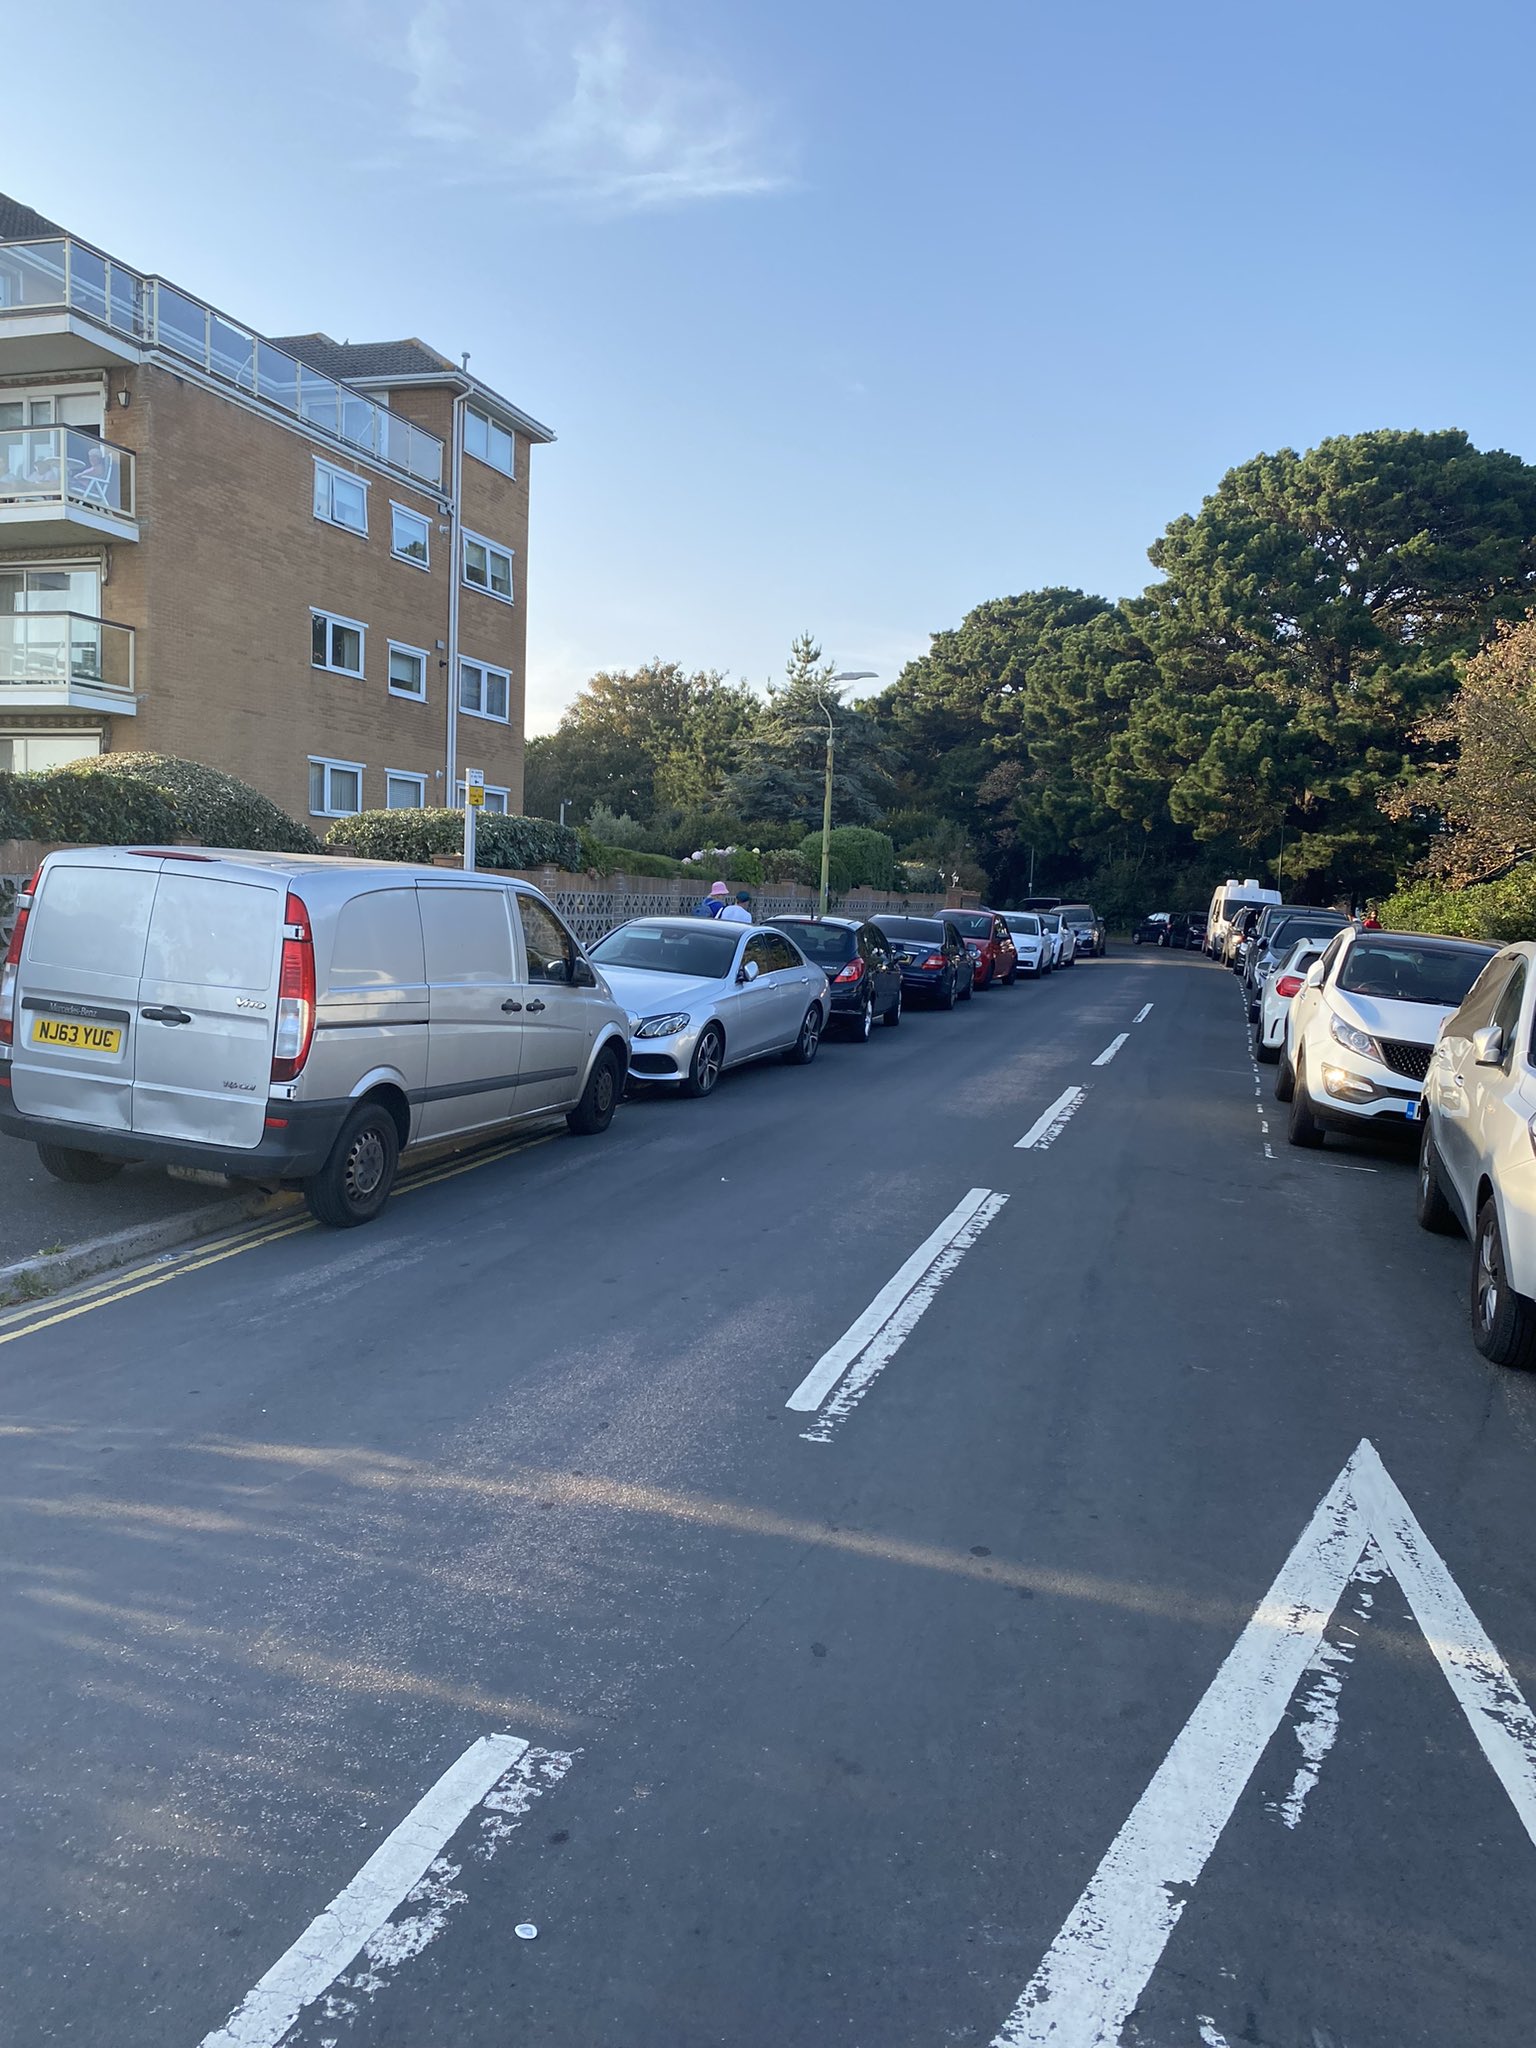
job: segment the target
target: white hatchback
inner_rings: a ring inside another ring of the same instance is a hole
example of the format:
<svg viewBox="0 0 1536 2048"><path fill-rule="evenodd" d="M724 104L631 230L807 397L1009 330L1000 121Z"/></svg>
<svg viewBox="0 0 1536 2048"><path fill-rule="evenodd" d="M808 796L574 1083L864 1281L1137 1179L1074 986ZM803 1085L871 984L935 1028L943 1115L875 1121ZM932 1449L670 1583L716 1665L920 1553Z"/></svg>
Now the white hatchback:
<svg viewBox="0 0 1536 2048"><path fill-rule="evenodd" d="M1001 913L1012 936L1020 971L1029 978L1039 978L1042 972L1048 972L1052 964L1038 914L1025 911Z"/></svg>

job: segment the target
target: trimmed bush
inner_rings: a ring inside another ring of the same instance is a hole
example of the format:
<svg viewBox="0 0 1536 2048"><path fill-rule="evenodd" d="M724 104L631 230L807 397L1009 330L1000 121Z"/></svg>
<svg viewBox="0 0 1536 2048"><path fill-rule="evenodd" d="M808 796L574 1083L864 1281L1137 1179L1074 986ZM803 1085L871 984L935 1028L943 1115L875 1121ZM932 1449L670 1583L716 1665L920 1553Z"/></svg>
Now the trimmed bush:
<svg viewBox="0 0 1536 2048"><path fill-rule="evenodd" d="M581 865L604 876L619 872L629 875L657 878L674 878L680 873L680 862L665 856L647 853L631 847L606 844L594 839L584 830L580 835Z"/></svg>
<svg viewBox="0 0 1536 2048"><path fill-rule="evenodd" d="M860 886L889 890L895 883L895 852L891 839L885 833L866 827L845 826L835 828L830 836L831 866L847 878L831 885L839 890ZM812 873L819 880L822 834L818 831L808 834L798 848Z"/></svg>
<svg viewBox="0 0 1536 2048"><path fill-rule="evenodd" d="M769 882L805 884L811 880L808 867L798 847L781 847L765 851L761 856L764 879Z"/></svg>
<svg viewBox="0 0 1536 2048"><path fill-rule="evenodd" d="M114 802L143 806L142 816L149 817L155 797L167 808L171 822L150 831L136 820L113 839L164 838L182 834L206 846L278 852L317 852L320 846L312 833L254 788L235 777L201 763L156 753L115 753L78 761L40 776L16 780L50 786L45 799L51 815L64 822L77 804L82 824ZM88 829L50 832L36 836L100 839L104 834Z"/></svg>
<svg viewBox="0 0 1536 2048"><path fill-rule="evenodd" d="M157 790L128 778L86 777L56 769L35 775L0 775L0 837L88 844L162 843L177 836L179 826L171 806Z"/></svg>
<svg viewBox="0 0 1536 2048"><path fill-rule="evenodd" d="M456 808L369 810L335 822L326 836L326 848L358 857L428 864L435 855L462 851L465 814ZM476 863L488 868L525 869L547 865L578 872L583 864L581 844L576 831L547 820L482 811L477 824Z"/></svg>

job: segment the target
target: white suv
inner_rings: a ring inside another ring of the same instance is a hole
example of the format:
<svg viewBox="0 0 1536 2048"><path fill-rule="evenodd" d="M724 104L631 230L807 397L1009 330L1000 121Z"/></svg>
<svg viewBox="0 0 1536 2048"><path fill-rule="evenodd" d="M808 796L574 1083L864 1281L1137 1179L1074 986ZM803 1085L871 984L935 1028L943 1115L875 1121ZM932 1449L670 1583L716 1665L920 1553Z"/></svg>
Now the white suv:
<svg viewBox="0 0 1536 2048"><path fill-rule="evenodd" d="M1321 1146L1328 1130L1399 1129L1417 1122L1423 1085L1441 1026L1462 1002L1495 949L1463 940L1347 927L1311 968L1290 1004L1275 1083L1276 1098L1291 1105L1287 1137L1293 1146Z"/></svg>

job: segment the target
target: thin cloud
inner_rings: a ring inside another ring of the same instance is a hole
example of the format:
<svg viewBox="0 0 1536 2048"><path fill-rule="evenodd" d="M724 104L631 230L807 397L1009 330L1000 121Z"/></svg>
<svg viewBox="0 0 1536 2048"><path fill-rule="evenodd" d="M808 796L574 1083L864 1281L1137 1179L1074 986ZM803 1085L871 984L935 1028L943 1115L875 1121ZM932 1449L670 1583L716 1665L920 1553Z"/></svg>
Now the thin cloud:
<svg viewBox="0 0 1536 2048"><path fill-rule="evenodd" d="M374 48L407 85L406 133L441 154L441 173L450 183L504 186L525 198L539 198L603 212L635 212L774 192L789 182L782 151L769 136L763 114L728 77L656 47L632 9L585 0L538 0L504 13L476 0L410 0L406 6L365 4L350 9Z"/></svg>

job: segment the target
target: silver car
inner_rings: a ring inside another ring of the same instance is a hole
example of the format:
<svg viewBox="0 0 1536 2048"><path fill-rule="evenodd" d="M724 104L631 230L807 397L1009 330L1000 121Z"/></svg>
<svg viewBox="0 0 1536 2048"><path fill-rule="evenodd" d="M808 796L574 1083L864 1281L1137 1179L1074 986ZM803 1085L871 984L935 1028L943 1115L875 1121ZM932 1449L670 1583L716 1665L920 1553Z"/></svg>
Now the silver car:
<svg viewBox="0 0 1536 2048"><path fill-rule="evenodd" d="M609 986L628 1014L633 1046L628 1070L634 1080L674 1087L692 1098L710 1094L724 1069L775 1053L798 1065L814 1060L831 1006L826 977L781 929L691 917L660 917L631 921L608 935L591 951Z"/></svg>

